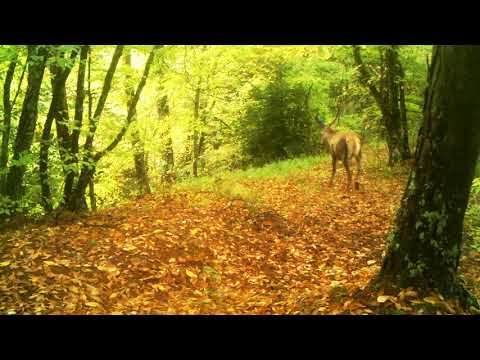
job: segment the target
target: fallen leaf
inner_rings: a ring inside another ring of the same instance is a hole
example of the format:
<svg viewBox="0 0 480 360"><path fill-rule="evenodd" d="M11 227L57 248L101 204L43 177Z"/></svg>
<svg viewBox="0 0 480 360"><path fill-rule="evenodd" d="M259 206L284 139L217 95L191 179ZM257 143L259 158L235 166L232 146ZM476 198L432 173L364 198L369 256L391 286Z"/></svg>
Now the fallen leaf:
<svg viewBox="0 0 480 360"><path fill-rule="evenodd" d="M99 305L97 302L86 302L85 305L91 307L100 307L100 303Z"/></svg>
<svg viewBox="0 0 480 360"><path fill-rule="evenodd" d="M186 275L193 279L197 279L198 277L195 273L187 269L185 271Z"/></svg>
<svg viewBox="0 0 480 360"><path fill-rule="evenodd" d="M377 302L380 303L384 303L389 300L393 297L385 295L382 295L377 297Z"/></svg>

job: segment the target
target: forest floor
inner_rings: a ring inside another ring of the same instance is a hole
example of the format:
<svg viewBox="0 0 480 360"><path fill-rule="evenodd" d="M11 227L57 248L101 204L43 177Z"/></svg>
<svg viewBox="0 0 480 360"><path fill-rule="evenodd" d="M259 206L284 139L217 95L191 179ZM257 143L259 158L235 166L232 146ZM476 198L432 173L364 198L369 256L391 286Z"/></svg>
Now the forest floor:
<svg viewBox="0 0 480 360"><path fill-rule="evenodd" d="M120 206L82 217L10 232L3 235L3 247L0 251L0 314L437 314L461 314L455 303L435 294L421 296L411 289L387 294L380 290L356 296L357 291L364 288L379 270L389 228L403 192L406 178L405 171L387 173L372 162L366 163L361 191L345 192L345 172L339 169L335 186L329 188L330 161L323 161L310 168L301 170L283 178L244 179L240 183L252 196L248 199L223 196L215 191L175 191L143 198ZM480 252L464 251L461 272L471 290L480 298L479 288L474 286L480 279Z"/></svg>

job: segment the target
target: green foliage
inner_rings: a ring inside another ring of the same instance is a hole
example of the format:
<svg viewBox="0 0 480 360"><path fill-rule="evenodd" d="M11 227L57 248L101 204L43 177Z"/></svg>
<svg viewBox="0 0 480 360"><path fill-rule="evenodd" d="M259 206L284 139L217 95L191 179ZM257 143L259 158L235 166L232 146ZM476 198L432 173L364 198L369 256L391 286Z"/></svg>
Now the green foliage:
<svg viewBox="0 0 480 360"><path fill-rule="evenodd" d="M320 129L310 116L319 112L329 121L337 118L336 128L358 131L368 145L383 142L379 110L368 91L357 83L351 46L263 46L259 45L237 46L169 45L160 49L148 81L137 106L136 118L123 141L97 165L95 188L99 207L109 206L140 194L134 172L132 130L137 131L147 157L152 190L162 189L166 172L186 184L190 182L192 174L194 132L202 135L204 143L198 157L198 173L207 180L233 172L229 177L234 179L238 176L288 176L290 170L317 158L304 156L320 152ZM52 96L50 67L54 65L61 68L72 67L66 85L69 119L74 117L79 58L70 61L70 54L78 45L48 45L49 54L38 106L39 112L33 147L29 154L19 160L26 167L24 199L18 204L0 205L3 210L15 207L31 214L39 214L40 188L38 173L38 151L40 138ZM114 138L124 123L127 110L127 89L137 84L151 46L125 46L132 55L132 67L120 60L95 138L94 151L104 149ZM426 77L426 56L431 50L431 46L400 46L400 54L405 73L408 117L411 135L416 135L421 118ZM0 80L3 80L10 61L16 57L18 61L11 88L11 97L19 90L18 99L12 113L12 125L9 148L11 155L26 85L26 78L19 84L27 52L27 46L0 45ZM96 106L115 46L96 45L91 47L91 82L92 112ZM59 155L54 121L49 156L49 180L54 208L61 203L64 183L64 170L73 169L78 172L80 165L64 165ZM380 62L378 46L364 46L361 54L377 76ZM84 115L79 144L84 144L88 130L89 94L83 103ZM200 89L198 117L196 119L194 102L197 89ZM302 156L299 160L277 162ZM172 162L167 159L167 153L172 153ZM70 132L74 126L71 120L68 124ZM13 165L10 154L8 166ZM257 169L251 167L268 165Z"/></svg>
<svg viewBox="0 0 480 360"><path fill-rule="evenodd" d="M310 90L301 85L289 85L286 78L289 66L281 63L274 66L275 76L272 81L262 88L256 88L252 90L253 103L246 111L245 121L239 126L239 130L244 154L251 164L260 165L276 160L290 158L311 153L317 144L312 135L311 109L309 107Z"/></svg>

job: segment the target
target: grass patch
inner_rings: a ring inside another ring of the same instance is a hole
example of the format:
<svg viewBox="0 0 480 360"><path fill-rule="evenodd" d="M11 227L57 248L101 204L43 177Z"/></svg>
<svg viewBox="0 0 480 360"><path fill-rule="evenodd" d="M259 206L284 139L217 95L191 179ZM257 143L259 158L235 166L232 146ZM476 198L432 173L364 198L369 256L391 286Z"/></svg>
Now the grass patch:
<svg viewBox="0 0 480 360"><path fill-rule="evenodd" d="M314 167L327 160L327 156L324 154L320 156L310 156L299 158L280 161L269 164L262 167L239 170L209 176L187 179L173 186L174 191L183 191L200 193L212 193L227 199L245 201L250 208L257 209L262 206L261 196L249 182L256 180L270 179L283 180ZM204 195L194 198L199 201L205 205L209 203L208 196Z"/></svg>
<svg viewBox="0 0 480 360"><path fill-rule="evenodd" d="M311 156L280 161L269 164L262 167L252 168L244 170L238 170L226 173L218 174L214 176L208 176L185 180L174 186L178 190L209 191L217 192L221 189L232 188L226 192L234 196L235 194L244 195L247 191L241 187L241 182L253 180L273 178L278 179L285 179L296 173L309 169L329 159L325 154L320 156Z"/></svg>

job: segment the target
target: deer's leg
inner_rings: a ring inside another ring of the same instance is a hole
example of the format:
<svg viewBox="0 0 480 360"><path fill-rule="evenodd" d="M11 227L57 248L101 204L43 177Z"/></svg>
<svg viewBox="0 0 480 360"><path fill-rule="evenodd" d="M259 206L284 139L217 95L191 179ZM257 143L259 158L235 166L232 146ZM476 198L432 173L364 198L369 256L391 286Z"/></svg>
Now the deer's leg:
<svg viewBox="0 0 480 360"><path fill-rule="evenodd" d="M351 190L352 176L350 168L349 160L347 159L346 158L343 162L347 175L347 179L348 183L347 188Z"/></svg>
<svg viewBox="0 0 480 360"><path fill-rule="evenodd" d="M337 158L336 160L335 156L332 156L332 173L330 181L330 186L334 185L333 184L334 179L336 172Z"/></svg>
<svg viewBox="0 0 480 360"><path fill-rule="evenodd" d="M361 152L357 157L356 155L357 169L357 174L355 183L355 187L358 191L360 187L360 182L362 171L362 161Z"/></svg>

